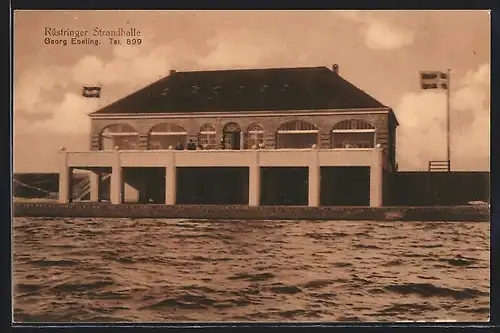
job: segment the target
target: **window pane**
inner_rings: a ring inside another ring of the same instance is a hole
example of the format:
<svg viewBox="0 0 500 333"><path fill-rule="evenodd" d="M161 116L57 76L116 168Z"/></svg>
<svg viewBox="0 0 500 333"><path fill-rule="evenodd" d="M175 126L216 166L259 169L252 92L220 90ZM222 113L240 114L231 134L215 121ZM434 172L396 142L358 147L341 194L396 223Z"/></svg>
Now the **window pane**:
<svg viewBox="0 0 500 333"><path fill-rule="evenodd" d="M135 129L131 126L127 124L114 124L110 125L104 129L100 136L102 150L112 150L116 147L121 150L134 150L139 148L139 137Z"/></svg>
<svg viewBox="0 0 500 333"><path fill-rule="evenodd" d="M201 127L200 132L207 131L207 132L211 131L215 131L215 127L213 125L209 124L206 124Z"/></svg>
<svg viewBox="0 0 500 333"><path fill-rule="evenodd" d="M216 135L214 134L200 134L200 144L202 145L203 149L215 149L216 147Z"/></svg>
<svg viewBox="0 0 500 333"><path fill-rule="evenodd" d="M116 146L121 150L133 150L138 149L139 139L138 135L116 136L111 135L113 134L104 134L101 138L102 142L101 143L101 148L104 150L113 150Z"/></svg>
<svg viewBox="0 0 500 333"><path fill-rule="evenodd" d="M151 132L168 133L176 132L177 133L181 133L186 132L185 128L179 125L170 123L164 123L156 125L151 129Z"/></svg>
<svg viewBox="0 0 500 333"><path fill-rule="evenodd" d="M114 125L110 125L102 132L115 133L132 132L136 132L136 131L131 125L125 124L112 124Z"/></svg>
<svg viewBox="0 0 500 333"><path fill-rule="evenodd" d="M249 133L248 136L247 147L251 149L254 145L257 146L262 143L263 143L263 133Z"/></svg>
<svg viewBox="0 0 500 333"><path fill-rule="evenodd" d="M248 128L247 130L248 132L255 131L263 131L262 125L261 127L259 124L253 123L255 124L251 124Z"/></svg>
<svg viewBox="0 0 500 333"><path fill-rule="evenodd" d="M240 132L241 130L238 124L234 123L230 123L226 125L223 130L225 133L236 132Z"/></svg>
<svg viewBox="0 0 500 333"><path fill-rule="evenodd" d="M304 121L298 120L297 121L293 121L285 123L280 126L278 130L285 131L306 130L317 130L316 126L310 123Z"/></svg>
<svg viewBox="0 0 500 333"><path fill-rule="evenodd" d="M374 129L374 126L368 122L365 121L361 119L350 119L352 120L348 120L342 121L334 125L334 129L346 130L351 129Z"/></svg>
<svg viewBox="0 0 500 333"><path fill-rule="evenodd" d="M277 149L284 149L299 148L297 149L311 148L313 144L317 144L318 140L318 136L317 133L301 133L287 134L281 133L277 135Z"/></svg>
<svg viewBox="0 0 500 333"><path fill-rule="evenodd" d="M374 133L332 133L332 148L374 148Z"/></svg>
<svg viewBox="0 0 500 333"><path fill-rule="evenodd" d="M185 148L187 144L187 135L150 135L149 140L149 149L152 150L158 149L163 150L167 150L170 146L174 147L177 146L178 142L182 143Z"/></svg>

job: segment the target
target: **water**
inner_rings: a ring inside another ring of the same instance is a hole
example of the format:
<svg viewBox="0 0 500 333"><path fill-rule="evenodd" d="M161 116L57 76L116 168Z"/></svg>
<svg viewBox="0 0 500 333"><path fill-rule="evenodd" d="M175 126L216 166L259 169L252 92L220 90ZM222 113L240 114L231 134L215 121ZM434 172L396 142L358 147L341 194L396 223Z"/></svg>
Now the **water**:
<svg viewBox="0 0 500 333"><path fill-rule="evenodd" d="M316 322L422 320L488 321L489 317L489 223L414 223L278 221L212 221L145 219L14 218L14 320L18 322L202 322L246 321L269 322L312 321Z"/></svg>

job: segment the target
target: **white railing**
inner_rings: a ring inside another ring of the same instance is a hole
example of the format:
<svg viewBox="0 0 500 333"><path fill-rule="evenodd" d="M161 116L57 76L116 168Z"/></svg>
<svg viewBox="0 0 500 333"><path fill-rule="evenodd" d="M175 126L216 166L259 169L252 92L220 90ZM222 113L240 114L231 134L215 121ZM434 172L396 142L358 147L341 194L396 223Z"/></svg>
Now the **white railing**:
<svg viewBox="0 0 500 333"><path fill-rule="evenodd" d="M191 150L185 149L181 150L169 149L140 149L128 150L122 149L118 150L119 152L132 153L152 153L163 152L188 153L205 152L203 153L212 152L230 152L253 151L351 151L355 152L364 151L372 151L377 148L262 148L256 149L246 148L244 149L203 149ZM116 150L96 150L94 151L88 151L72 152L68 151L68 153L77 153L81 154L90 153L105 153L116 152Z"/></svg>
<svg viewBox="0 0 500 333"><path fill-rule="evenodd" d="M358 148L324 149L307 148L305 149L254 149L232 150L217 149L209 150L128 150L73 152L66 152L68 157L68 166L75 167L108 167L117 163L125 167L157 167L172 163L178 166L245 166L257 164L264 166L307 166L311 163L311 159L316 159L315 155L317 155L319 166L370 166L376 164L383 163L383 168L387 167L388 156L378 148Z"/></svg>

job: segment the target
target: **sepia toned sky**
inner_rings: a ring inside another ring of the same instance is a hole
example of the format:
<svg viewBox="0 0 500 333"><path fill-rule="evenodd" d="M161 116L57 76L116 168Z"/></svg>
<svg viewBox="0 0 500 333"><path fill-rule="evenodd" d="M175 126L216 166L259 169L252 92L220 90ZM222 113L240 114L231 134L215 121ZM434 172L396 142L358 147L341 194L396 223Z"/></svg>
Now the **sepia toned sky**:
<svg viewBox="0 0 500 333"><path fill-rule="evenodd" d="M400 123L397 139L398 161L401 170L425 170L429 160L446 160L446 91L420 91L418 70L451 70L451 130L452 168L456 170L489 170L490 90L490 14L486 11L16 11L14 17L14 172L57 172L56 153L62 145L69 150L88 150L90 143L88 114L168 74L170 69L183 70L320 66L339 64L340 75L394 110ZM99 38L101 45L45 45L45 27L93 30L95 26L102 29L135 28L141 32L142 44L138 46L111 46L104 37ZM81 95L81 86L102 84L102 99L84 99Z"/></svg>

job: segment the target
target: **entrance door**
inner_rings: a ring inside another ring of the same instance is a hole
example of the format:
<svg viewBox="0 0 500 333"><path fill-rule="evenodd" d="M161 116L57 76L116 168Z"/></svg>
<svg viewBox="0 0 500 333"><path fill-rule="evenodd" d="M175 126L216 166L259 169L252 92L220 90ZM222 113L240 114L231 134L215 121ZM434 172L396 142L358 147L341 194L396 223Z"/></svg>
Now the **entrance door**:
<svg viewBox="0 0 500 333"><path fill-rule="evenodd" d="M239 132L232 132L231 135L231 147L230 149L234 150L238 150L240 149L241 137L241 133Z"/></svg>
<svg viewBox="0 0 500 333"><path fill-rule="evenodd" d="M224 127L223 136L224 149L234 150L238 150L240 149L241 139L241 129L238 124L234 123L229 123Z"/></svg>

